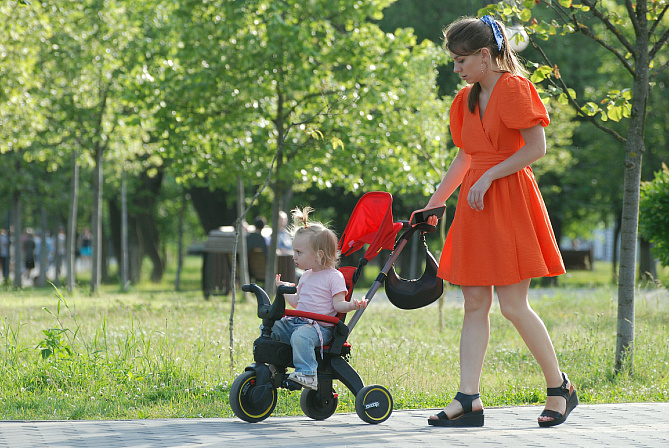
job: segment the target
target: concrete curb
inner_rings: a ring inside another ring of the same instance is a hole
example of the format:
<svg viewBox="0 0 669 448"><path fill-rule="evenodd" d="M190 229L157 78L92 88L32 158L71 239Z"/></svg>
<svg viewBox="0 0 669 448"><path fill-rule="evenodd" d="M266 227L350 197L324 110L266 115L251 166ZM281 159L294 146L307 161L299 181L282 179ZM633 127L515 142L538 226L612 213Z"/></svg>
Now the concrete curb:
<svg viewBox="0 0 669 448"><path fill-rule="evenodd" d="M389 447L424 446L457 446L480 447L500 446L565 447L669 447L669 403L626 403L622 404L581 405L574 410L565 424L551 428L539 428L535 420L543 408L534 406L485 408L486 419L484 428L458 429L427 426L426 418L436 410L408 410L394 411L390 419L380 425L370 425L361 421L356 414L337 414L324 421L314 421L304 416L292 417L271 417L261 423L249 424L235 418L197 419L169 419L114 421L0 421L0 447L23 448L90 448L241 447L292 447L312 444L322 447L354 447L377 446Z"/></svg>

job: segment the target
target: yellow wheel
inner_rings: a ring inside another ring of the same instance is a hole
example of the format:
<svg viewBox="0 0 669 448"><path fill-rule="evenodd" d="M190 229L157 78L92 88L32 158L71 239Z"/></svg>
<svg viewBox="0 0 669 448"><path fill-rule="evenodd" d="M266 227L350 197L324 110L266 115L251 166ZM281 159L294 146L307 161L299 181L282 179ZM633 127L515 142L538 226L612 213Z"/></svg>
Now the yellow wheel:
<svg viewBox="0 0 669 448"><path fill-rule="evenodd" d="M382 386L378 385L370 385L362 388L356 396L355 405L356 412L361 419L367 423L376 424L383 422L389 418L393 409L393 401L390 392Z"/></svg>
<svg viewBox="0 0 669 448"><path fill-rule="evenodd" d="M246 371L235 379L231 387L229 398L231 408L236 416L245 421L252 423L262 421L271 415L277 403L277 390L270 383L256 388L256 375L254 371Z"/></svg>
<svg viewBox="0 0 669 448"><path fill-rule="evenodd" d="M325 420L335 413L338 403L338 398L334 391L325 398L319 395L318 391L308 389L304 389L301 394L300 401L301 408L305 415L315 420Z"/></svg>

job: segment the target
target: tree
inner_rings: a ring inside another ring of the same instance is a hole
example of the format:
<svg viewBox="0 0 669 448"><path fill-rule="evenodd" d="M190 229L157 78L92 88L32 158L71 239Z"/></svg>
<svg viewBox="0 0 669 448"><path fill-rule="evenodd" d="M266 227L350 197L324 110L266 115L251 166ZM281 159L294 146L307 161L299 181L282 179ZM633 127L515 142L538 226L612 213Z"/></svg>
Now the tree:
<svg viewBox="0 0 669 448"><path fill-rule="evenodd" d="M279 210L296 188L299 192L313 185L330 189L334 183L345 185L349 191L379 188L430 190L440 179L429 164L419 163L429 159L436 165L445 164L451 154L444 149L447 115L434 87L435 67L444 56L428 41L418 44L411 32L384 33L368 19L381 17L380 11L389 1L297 1L277 2L259 0L205 5L198 2L183 2L173 24L176 44L169 59L150 68L153 77L165 86L162 99L166 105L157 115L173 144L167 151L181 180L193 184L204 178L210 187L224 187L232 192L237 175L248 185L261 185L271 168L272 227L277 228ZM266 284L273 284L275 240L270 252Z"/></svg>
<svg viewBox="0 0 669 448"><path fill-rule="evenodd" d="M22 255L20 239L22 232L22 212L24 205L23 192L31 188L36 188L41 178L34 170L26 166L25 159L28 149L45 126L45 117L41 104L42 99L40 80L33 75L39 67L39 50L40 42L49 26L49 22L30 9L16 2L3 2L0 6L0 34L2 38L0 45L0 71L3 75L3 87L0 91L0 153L2 157L4 189L7 197L11 198L11 229L13 229L14 279L14 286L19 289L22 285Z"/></svg>
<svg viewBox="0 0 669 448"><path fill-rule="evenodd" d="M510 1L497 4L495 8L503 17L516 19L526 23L534 46L541 52L545 63L537 66L533 76L534 81L547 81L549 90L561 101L572 105L578 114L625 147L621 236L620 271L618 282L618 324L615 369L618 373L625 367L633 370L634 307L639 205L642 160L645 149L645 130L647 107L651 82L669 66L664 50L669 36L669 30L664 20L669 4L666 0L654 1L641 0L634 3L630 0L624 2L583 0L580 4L571 0L541 1L552 13L553 20L548 21L532 19L535 1ZM610 53L628 73L629 87L618 86L608 91L605 98L580 101L568 87L559 70L537 41L566 33L578 33L595 42ZM626 136L621 135L609 121L618 122L627 118Z"/></svg>
<svg viewBox="0 0 669 448"><path fill-rule="evenodd" d="M132 168L134 173L155 173L156 158L145 155L154 149L151 140L150 117L152 105L144 102L137 86L141 84L144 62L156 44L151 45L154 28L161 26L159 1L130 5L125 2L113 2L106 0L87 0L83 2L62 2L47 11L59 25L47 38L44 47L48 57L45 61L46 68L54 82L54 92L58 98L59 116L54 117L70 141L66 141L80 156L75 162L93 166L93 203L91 217L93 255L91 282L91 292L98 291L102 280L103 218L104 185L117 184L112 177L120 178L123 171ZM163 262L154 250L152 254L157 277L162 274ZM120 162L105 169L105 161ZM144 244L144 248L154 248L158 244ZM148 207L141 212L145 214L152 209ZM140 159L133 165L126 162ZM152 231L143 233L158 236Z"/></svg>

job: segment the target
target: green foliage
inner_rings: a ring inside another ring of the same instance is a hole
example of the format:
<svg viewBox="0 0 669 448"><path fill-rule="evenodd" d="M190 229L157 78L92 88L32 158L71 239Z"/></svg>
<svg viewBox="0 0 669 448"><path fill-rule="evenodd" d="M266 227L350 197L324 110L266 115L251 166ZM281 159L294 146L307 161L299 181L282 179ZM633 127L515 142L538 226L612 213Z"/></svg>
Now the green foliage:
<svg viewBox="0 0 669 448"><path fill-rule="evenodd" d="M669 266L669 168L663 164L663 169L655 173L655 177L652 181L643 183L641 188L639 229L641 234L649 241L653 243L653 252L663 266Z"/></svg>
<svg viewBox="0 0 669 448"><path fill-rule="evenodd" d="M593 14L589 6L575 3L570 0L565 0L557 3L526 1L502 2L490 5L483 9L479 13L497 13L505 20L522 22L532 40L536 43L558 37L562 38L570 34L579 33L585 34L607 49L609 60L612 56L618 60L629 60L630 56L624 46L608 40L609 36L604 34L604 25L593 19ZM631 116L632 102L632 93L630 88L620 88L616 86L603 93L603 97L598 101L585 101L578 111L584 116L597 117L603 122L610 120L618 122ZM624 7L611 3L598 5L598 14L606 17L612 25L619 27L615 32L621 40L633 37L630 21L623 18L626 13ZM533 82L538 83L547 80L561 80L561 74L557 65L535 64L531 78ZM550 90L560 101L566 102L568 98L576 100L575 91L565 92L556 81ZM661 8L654 1L648 15L648 20L652 21L661 19ZM539 3L545 5L554 12L548 17L535 5ZM620 64L609 67L612 71L620 69ZM627 63L626 68L631 71L635 69ZM569 67L569 62L563 62L563 67Z"/></svg>
<svg viewBox="0 0 669 448"><path fill-rule="evenodd" d="M341 0L241 1L153 0L132 4L126 1L88 0L77 2L4 2L0 3L1 65L3 88L0 92L0 170L6 175L0 183L0 214L4 217L13 191L23 192L24 224L35 226L40 206L47 206L52 229L64 222L74 153L82 166L79 227L90 225L90 151L99 144L107 147L105 151L105 199L118 197L121 171L127 172L131 191L139 172L166 177L167 188L156 209L162 236L172 237L182 189L177 183L229 188L240 174L249 190L264 180L272 165L276 179L295 190L294 202L313 198L312 189L332 190L337 186L353 196L378 188L389 189L409 208L432 193L455 152L448 140L448 104L457 83L439 47L442 27L462 14L477 14L475 2L461 0L408 2ZM629 120L631 95L625 64L634 62L629 54L612 55L599 44L575 37L578 21L611 46L617 42L591 15L590 8L575 1L541 2L526 0L490 5L485 11L525 25L535 43L560 42L544 48L558 62L549 65L532 46L522 55L533 62L529 65L551 112L552 124L547 130L549 153L535 166L552 218L563 220L566 232L583 232L610 216L620 203L621 150L575 125L577 119L563 108L571 98L582 101L579 114L602 121L620 132ZM667 78L661 71L668 58L661 50L650 63L658 76L653 78L644 166L655 172L666 158ZM630 42L634 35L625 7L618 1L596 4ZM666 1L649 2L648 20L657 20ZM443 81L440 99L435 86L438 70ZM274 198L270 191L261 201L270 205ZM561 76L567 81L567 89L558 84ZM331 207L329 215L342 214ZM554 15L562 7L566 15Z"/></svg>
<svg viewBox="0 0 669 448"><path fill-rule="evenodd" d="M647 8L648 31L651 45L641 45L627 7L620 2L534 1L498 2L486 7L484 11L496 14L508 23L517 22L524 25L532 44L524 55L534 62L529 63L533 81L538 83L542 94L574 109L582 121L590 121L608 134L593 134L589 125L574 129L574 147L571 151L575 169L569 171L560 179L551 180L556 191L561 191L564 205L558 213L558 219L563 219L566 234L584 234L599 223L621 218L623 189L620 180L623 176L625 149L630 155L644 153L643 178L649 178L666 158L664 131L668 57L662 36L666 33L666 2L639 2L633 5L634 10ZM645 126L632 126L632 105L636 100L638 113L635 117L646 122L646 148L626 146L628 134ZM643 89L633 95L633 79L647 69L651 80L648 99L643 98ZM647 51L648 67L638 66L643 51ZM552 218L555 214L554 206L549 206Z"/></svg>
<svg viewBox="0 0 669 448"><path fill-rule="evenodd" d="M63 333L67 333L69 329L51 328L43 331L45 338L36 346L40 351L42 359L46 359L53 355L58 356L71 357L73 353L71 348L67 342L62 339Z"/></svg>
<svg viewBox="0 0 669 448"><path fill-rule="evenodd" d="M58 300L56 311L55 313L48 308L44 307L45 311L54 318L58 325L58 327L42 330L45 337L38 343L36 348L40 350L41 357L45 360L52 356L59 358L71 358L74 353L71 345L71 341L68 337L68 334L72 334L72 340L77 338L78 328L73 332L68 328L64 328L61 318L61 304L68 311L76 325L76 319L74 313L69 307L65 299L60 291L56 288L56 293Z"/></svg>
<svg viewBox="0 0 669 448"><path fill-rule="evenodd" d="M399 29L392 35L381 32L369 19L379 19L387 1L354 2L356 7L345 1L279 2L258 0L251 2L223 2L218 9L183 3L170 26L174 42L192 42L189 46L179 45L162 60L155 60L147 69L155 80L152 84L163 91L167 107L157 111L161 126L173 145L167 147L166 156L178 161L175 174L181 181L192 183L205 179L209 185L227 186L239 175L254 184L263 181L272 166L276 180L303 190L312 185L325 189L336 183L351 191L383 187L397 190L422 188L422 184L392 174L410 169L433 185L442 173L416 162L438 155L433 166L441 171L450 154L444 150L444 108L436 94L436 65L444 56L428 42L417 45L412 32ZM352 160L355 165L364 164L365 171L351 165Z"/></svg>

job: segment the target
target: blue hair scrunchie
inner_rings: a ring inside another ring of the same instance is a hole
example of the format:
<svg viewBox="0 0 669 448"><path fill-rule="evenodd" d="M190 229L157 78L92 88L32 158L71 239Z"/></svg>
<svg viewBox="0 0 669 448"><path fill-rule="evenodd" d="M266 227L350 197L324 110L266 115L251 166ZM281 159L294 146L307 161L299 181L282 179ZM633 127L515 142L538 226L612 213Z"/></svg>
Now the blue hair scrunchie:
<svg viewBox="0 0 669 448"><path fill-rule="evenodd" d="M500 27L494 19L489 15L484 15L480 20L487 24L487 25L491 27L494 36L499 50L500 52L503 46L504 37Z"/></svg>

